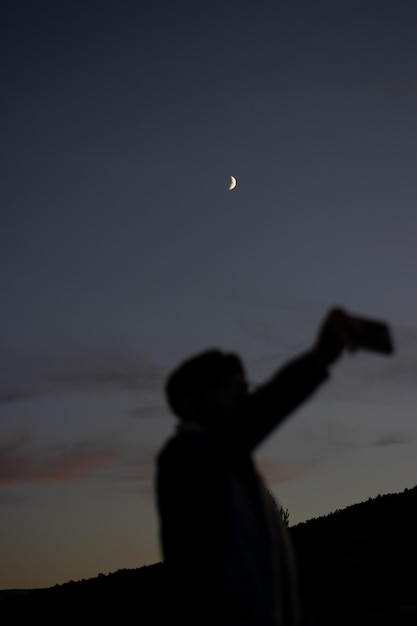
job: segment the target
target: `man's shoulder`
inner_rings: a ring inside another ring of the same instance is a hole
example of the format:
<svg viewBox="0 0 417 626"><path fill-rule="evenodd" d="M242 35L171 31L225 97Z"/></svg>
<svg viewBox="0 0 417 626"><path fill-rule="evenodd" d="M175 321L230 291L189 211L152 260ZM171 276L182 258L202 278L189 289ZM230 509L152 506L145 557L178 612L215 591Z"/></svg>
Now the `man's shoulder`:
<svg viewBox="0 0 417 626"><path fill-rule="evenodd" d="M158 455L158 462L161 463L168 461L171 459L178 458L185 460L185 458L198 458L202 455L204 455L208 448L208 438L206 434L203 430L186 431L180 429L168 439L161 449Z"/></svg>
<svg viewBox="0 0 417 626"><path fill-rule="evenodd" d="M157 456L157 474L158 488L166 493L175 485L175 493L179 498L179 491L183 490L187 494L190 487L196 488L205 485L207 489L216 483L216 476L220 476L224 473L224 469L213 454L204 434L192 433L178 433L171 437L165 444Z"/></svg>

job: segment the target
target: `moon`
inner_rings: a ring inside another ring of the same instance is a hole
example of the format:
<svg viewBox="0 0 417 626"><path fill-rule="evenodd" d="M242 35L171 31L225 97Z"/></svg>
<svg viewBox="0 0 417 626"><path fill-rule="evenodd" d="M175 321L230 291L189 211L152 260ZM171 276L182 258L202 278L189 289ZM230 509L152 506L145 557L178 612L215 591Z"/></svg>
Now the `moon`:
<svg viewBox="0 0 417 626"><path fill-rule="evenodd" d="M237 183L236 178L233 176L231 176L230 179L230 184L228 190L232 190L236 187Z"/></svg>

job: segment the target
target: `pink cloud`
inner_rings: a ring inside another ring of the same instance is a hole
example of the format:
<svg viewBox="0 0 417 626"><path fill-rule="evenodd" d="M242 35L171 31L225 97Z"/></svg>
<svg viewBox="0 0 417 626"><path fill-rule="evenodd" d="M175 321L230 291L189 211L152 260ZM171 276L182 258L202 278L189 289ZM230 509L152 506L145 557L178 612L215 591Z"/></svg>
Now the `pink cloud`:
<svg viewBox="0 0 417 626"><path fill-rule="evenodd" d="M317 461L311 459L290 461L286 461L282 462L262 459L257 464L263 477L265 477L266 481L269 485L280 484L299 478L311 472L317 464Z"/></svg>
<svg viewBox="0 0 417 626"><path fill-rule="evenodd" d="M20 441L0 447L0 485L6 486L15 485L36 485L52 483L69 482L83 478L104 467L108 466L118 454L118 450L113 447L96 447L83 444L76 446L60 446L51 450L29 451L24 442Z"/></svg>

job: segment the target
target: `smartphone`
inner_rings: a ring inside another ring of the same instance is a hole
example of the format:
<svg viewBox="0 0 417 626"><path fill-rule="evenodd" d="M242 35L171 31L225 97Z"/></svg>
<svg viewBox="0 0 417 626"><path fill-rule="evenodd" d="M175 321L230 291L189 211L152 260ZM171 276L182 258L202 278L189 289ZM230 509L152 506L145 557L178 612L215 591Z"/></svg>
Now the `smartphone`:
<svg viewBox="0 0 417 626"><path fill-rule="evenodd" d="M360 325L358 333L358 348L368 350L388 355L393 354L394 350L394 347L389 327L385 322L360 317L356 317Z"/></svg>

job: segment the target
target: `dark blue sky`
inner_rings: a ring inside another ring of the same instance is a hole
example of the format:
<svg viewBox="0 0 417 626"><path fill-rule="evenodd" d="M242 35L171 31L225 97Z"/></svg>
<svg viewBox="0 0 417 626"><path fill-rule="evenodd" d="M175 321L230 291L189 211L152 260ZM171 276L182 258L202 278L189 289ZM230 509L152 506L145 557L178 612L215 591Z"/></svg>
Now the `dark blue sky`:
<svg viewBox="0 0 417 626"><path fill-rule="evenodd" d="M4 1L0 9L1 99L0 272L2 307L0 331L0 494L3 567L0 588L48 585L158 561L157 523L152 498L154 452L174 426L161 396L164 376L179 360L211 345L236 350L244 357L250 378L260 381L285 360L310 345L322 315L334 303L361 314L387 319L392 325L399 353L391 360L361 354L340 364L329 384L259 451L259 462L294 523L378 494L414 486L416 428L414 419L417 311L416 268L417 58L417 7L412 1L254 1L160 2L106 1ZM235 190L227 191L231 174L239 181ZM49 556L40 570L38 554Z"/></svg>

